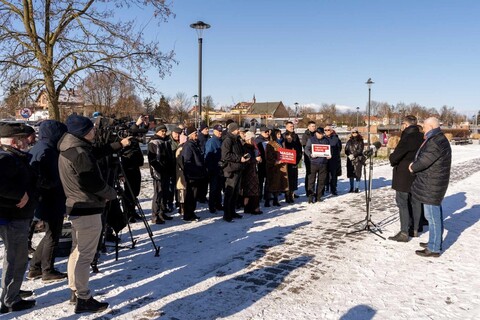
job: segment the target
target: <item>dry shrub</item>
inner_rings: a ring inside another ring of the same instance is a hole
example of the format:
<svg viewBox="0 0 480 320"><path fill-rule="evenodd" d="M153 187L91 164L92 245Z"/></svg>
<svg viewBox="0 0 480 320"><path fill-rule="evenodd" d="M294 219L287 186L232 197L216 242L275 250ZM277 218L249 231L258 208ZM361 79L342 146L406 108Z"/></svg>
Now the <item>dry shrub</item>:
<svg viewBox="0 0 480 320"><path fill-rule="evenodd" d="M387 148L393 149L396 148L400 140L400 137L396 136L391 136L388 140L387 144Z"/></svg>

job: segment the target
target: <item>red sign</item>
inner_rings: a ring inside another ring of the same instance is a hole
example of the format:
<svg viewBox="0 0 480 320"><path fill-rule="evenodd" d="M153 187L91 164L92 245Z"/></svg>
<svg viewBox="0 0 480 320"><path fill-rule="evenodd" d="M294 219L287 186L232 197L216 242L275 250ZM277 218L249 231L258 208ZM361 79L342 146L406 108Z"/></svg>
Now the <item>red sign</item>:
<svg viewBox="0 0 480 320"><path fill-rule="evenodd" d="M312 156L323 157L329 157L331 156L330 145L314 144L312 144Z"/></svg>
<svg viewBox="0 0 480 320"><path fill-rule="evenodd" d="M296 164L296 151L294 150L282 148L278 148L278 151L280 156L279 161L283 162L281 163Z"/></svg>

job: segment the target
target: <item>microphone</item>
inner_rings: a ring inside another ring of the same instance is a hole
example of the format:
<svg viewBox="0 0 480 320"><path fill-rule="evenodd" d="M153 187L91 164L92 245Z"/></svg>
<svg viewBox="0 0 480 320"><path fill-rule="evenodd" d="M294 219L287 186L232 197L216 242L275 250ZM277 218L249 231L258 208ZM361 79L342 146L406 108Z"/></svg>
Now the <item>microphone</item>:
<svg viewBox="0 0 480 320"><path fill-rule="evenodd" d="M378 141L377 141L372 144L373 145L368 146L367 150L364 151L364 156L369 157L373 155L373 153L376 153L381 147L381 143Z"/></svg>

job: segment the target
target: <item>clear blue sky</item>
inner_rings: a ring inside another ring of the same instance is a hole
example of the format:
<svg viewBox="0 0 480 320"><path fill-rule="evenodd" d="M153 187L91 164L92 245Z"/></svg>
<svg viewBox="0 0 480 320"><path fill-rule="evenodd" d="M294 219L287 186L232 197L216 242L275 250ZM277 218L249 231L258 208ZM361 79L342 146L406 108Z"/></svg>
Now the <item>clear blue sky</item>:
<svg viewBox="0 0 480 320"><path fill-rule="evenodd" d="M395 104L399 102L416 103L429 107L453 106L458 111L470 116L480 109L480 1L411 0L393 1L368 0L348 1L301 0L295 1L269 0L175 0L172 7L176 17L158 27L151 25L146 33L160 39L165 50L174 49L179 63L164 80L155 79L155 72L150 75L164 95L173 96L180 91L192 96L197 93L198 65L198 45L196 32L188 26L199 19L210 24L211 28L205 31L203 38L203 96L211 95L217 105L229 105L241 101L250 101L254 93L258 101L283 101L285 105L317 105L327 103L364 108L368 99L368 90L364 82L371 77L375 83L372 89L372 100Z"/></svg>

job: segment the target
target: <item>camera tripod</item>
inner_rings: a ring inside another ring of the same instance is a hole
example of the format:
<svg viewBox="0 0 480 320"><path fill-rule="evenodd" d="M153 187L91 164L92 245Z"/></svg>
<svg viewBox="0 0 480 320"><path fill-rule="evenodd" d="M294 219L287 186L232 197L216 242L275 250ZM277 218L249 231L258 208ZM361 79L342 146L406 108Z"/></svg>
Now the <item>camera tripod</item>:
<svg viewBox="0 0 480 320"><path fill-rule="evenodd" d="M130 224L129 219L126 214L126 208L128 208L127 201L129 201L125 196L125 192L128 192L130 200L133 200L135 210L144 224L150 239L154 248L154 256L158 258L160 249L155 243L153 239L153 233L146 218L143 210L138 200L133 191L122 164L119 158L119 154L114 154L107 159L106 167L108 168L106 181L110 186L114 187L117 193L117 199L110 201L105 208L102 216L103 228L101 238L100 238L98 251L93 261L91 265L93 272L98 272L97 264L99 256L99 251L104 251L107 246L105 242L107 227L110 225L115 233L115 260L118 260L120 248L128 248L125 246L119 246L118 232L126 226L128 227L131 243L130 249L134 249L137 241L134 238ZM116 206L115 200L122 204L123 212L118 204ZM123 188L121 181L120 176L123 176Z"/></svg>

